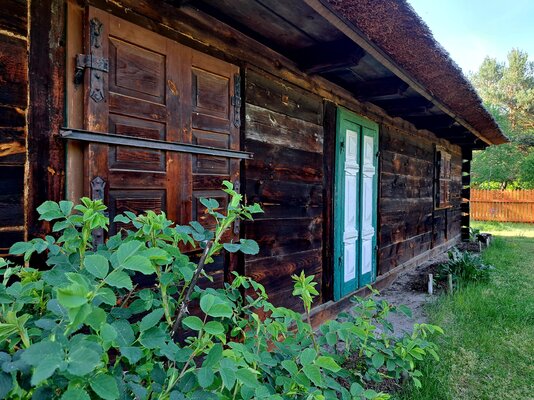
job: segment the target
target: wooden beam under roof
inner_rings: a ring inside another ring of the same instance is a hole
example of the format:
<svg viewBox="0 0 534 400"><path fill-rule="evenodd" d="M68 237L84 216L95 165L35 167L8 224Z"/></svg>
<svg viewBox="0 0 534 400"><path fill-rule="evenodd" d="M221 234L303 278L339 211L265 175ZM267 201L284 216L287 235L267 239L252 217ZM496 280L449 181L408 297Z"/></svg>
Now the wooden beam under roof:
<svg viewBox="0 0 534 400"><path fill-rule="evenodd" d="M434 106L432 102L422 97L418 96L419 97L408 97L397 99L382 100L372 102L376 105L382 108L390 115L396 117L419 116L423 116L428 115L428 111Z"/></svg>
<svg viewBox="0 0 534 400"><path fill-rule="evenodd" d="M388 77L361 82L356 83L349 88L360 101L373 101L397 99L403 95L410 85L395 76Z"/></svg>
<svg viewBox="0 0 534 400"><path fill-rule="evenodd" d="M447 129L453 127L457 122L453 118L446 114L440 114L436 115L412 116L405 118L410 122L414 124L418 129L426 129L430 130L439 129Z"/></svg>
<svg viewBox="0 0 534 400"><path fill-rule="evenodd" d="M322 43L304 48L295 52L293 59L294 59L302 70L308 74L318 74L325 73L340 69L349 68L357 65L366 53L365 51L350 40L346 39L342 39L331 42Z"/></svg>

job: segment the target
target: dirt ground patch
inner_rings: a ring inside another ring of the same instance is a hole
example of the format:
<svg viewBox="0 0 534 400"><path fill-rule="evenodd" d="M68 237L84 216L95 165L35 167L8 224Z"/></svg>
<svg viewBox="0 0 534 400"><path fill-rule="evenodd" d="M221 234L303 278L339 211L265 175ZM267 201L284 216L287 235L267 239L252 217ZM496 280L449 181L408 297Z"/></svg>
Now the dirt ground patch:
<svg viewBox="0 0 534 400"><path fill-rule="evenodd" d="M390 315L389 320L393 325L395 334L400 335L406 332L411 334L414 323L426 323L428 319L424 309L425 304L434 300L436 295L445 290L445 286L435 284L434 291L435 295L428 295L427 291L428 285L428 276L431 272L435 277L439 265L448 261L448 254L446 252L435 257L416 267L404 272L394 281L392 285L382 291L379 298L384 299L395 305L407 305L412 311L412 318L407 317L401 313ZM457 246L461 251L479 252L479 247L478 243L472 243L461 243Z"/></svg>

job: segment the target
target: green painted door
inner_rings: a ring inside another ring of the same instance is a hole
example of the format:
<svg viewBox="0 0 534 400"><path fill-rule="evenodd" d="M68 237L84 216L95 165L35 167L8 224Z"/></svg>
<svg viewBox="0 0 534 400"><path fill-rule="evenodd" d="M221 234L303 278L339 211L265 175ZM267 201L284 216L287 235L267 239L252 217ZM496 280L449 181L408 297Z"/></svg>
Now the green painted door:
<svg viewBox="0 0 534 400"><path fill-rule="evenodd" d="M338 299L369 283L373 282L376 276L376 246L377 186L378 171L377 164L378 140L378 125L349 111L339 108L337 118L336 163L334 199L334 254L335 258L334 277L334 299Z"/></svg>

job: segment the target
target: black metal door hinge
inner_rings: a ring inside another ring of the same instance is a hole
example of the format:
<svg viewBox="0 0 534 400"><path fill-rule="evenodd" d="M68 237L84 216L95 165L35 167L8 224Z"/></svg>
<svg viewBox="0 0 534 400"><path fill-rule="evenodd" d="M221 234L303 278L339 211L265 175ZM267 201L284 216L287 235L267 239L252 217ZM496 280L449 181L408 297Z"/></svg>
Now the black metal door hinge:
<svg viewBox="0 0 534 400"><path fill-rule="evenodd" d="M233 117L233 123L235 127L239 128L241 125L241 103L242 105L241 96L241 76L238 74L234 74L234 94L231 99L231 102L234 110Z"/></svg>
<svg viewBox="0 0 534 400"><path fill-rule="evenodd" d="M81 84L83 81L84 71L88 68L95 71L105 72L109 72L109 59L95 56L82 54L78 54L76 57L76 68L74 80L75 84Z"/></svg>
<svg viewBox="0 0 534 400"><path fill-rule="evenodd" d="M92 100L98 103L105 99L104 89L107 81L103 73L109 73L109 59L104 57L103 38L104 28L102 22L96 18L92 18L90 22L90 42L89 49L85 50L90 54L78 54L76 57L76 67L74 79L75 84L82 84L86 69L90 70L89 79L89 95Z"/></svg>

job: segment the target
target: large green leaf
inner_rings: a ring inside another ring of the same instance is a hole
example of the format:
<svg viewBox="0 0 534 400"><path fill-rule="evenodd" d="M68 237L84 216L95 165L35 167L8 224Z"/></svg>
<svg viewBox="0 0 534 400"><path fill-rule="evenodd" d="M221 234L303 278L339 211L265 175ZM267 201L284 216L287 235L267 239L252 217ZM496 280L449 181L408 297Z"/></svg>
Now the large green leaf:
<svg viewBox="0 0 534 400"><path fill-rule="evenodd" d="M96 299L99 300L104 303L112 306L116 305L117 301L115 294L112 289L105 287L103 287L98 290L95 296Z"/></svg>
<svg viewBox="0 0 534 400"><path fill-rule="evenodd" d="M217 365L221 359L222 357L223 352L223 348L221 344L217 343L211 348L203 363L203 367L213 367Z"/></svg>
<svg viewBox="0 0 534 400"><path fill-rule="evenodd" d="M87 303L88 299L87 294L88 296L89 291L83 286L77 283L74 283L64 288L60 288L56 289L57 294L57 298L59 302L63 307L68 308L74 308L79 307Z"/></svg>
<svg viewBox="0 0 534 400"><path fill-rule="evenodd" d="M213 383L214 379L214 373L212 369L210 368L204 367L199 369L197 373L197 377L199 384L202 388L206 388L210 386Z"/></svg>
<svg viewBox="0 0 534 400"><path fill-rule="evenodd" d="M140 272L146 275L149 275L155 273L155 269L153 265L150 260L146 257L139 255L135 255L130 257L121 264L123 268L131 270Z"/></svg>
<svg viewBox="0 0 534 400"><path fill-rule="evenodd" d="M205 324L204 329L207 333L214 335L219 335L224 333L224 328L222 324L220 322L216 321L210 321Z"/></svg>
<svg viewBox="0 0 534 400"><path fill-rule="evenodd" d="M380 368L384 363L385 359L383 354L377 352L373 355L371 360L373 365L376 369Z"/></svg>
<svg viewBox="0 0 534 400"><path fill-rule="evenodd" d="M84 322L84 323L92 328L97 331L101 328L102 324L106 321L107 315L107 313L102 309L96 306L86 318Z"/></svg>
<svg viewBox="0 0 534 400"><path fill-rule="evenodd" d="M0 372L0 399L5 399L7 395L10 391L13 385L13 379L11 375L3 372Z"/></svg>
<svg viewBox="0 0 534 400"><path fill-rule="evenodd" d="M298 368L296 364L293 360L283 360L281 363L282 367L288 371L291 375L296 375L298 372Z"/></svg>
<svg viewBox="0 0 534 400"><path fill-rule="evenodd" d="M92 372L97 366L100 362L100 354L87 346L83 345L79 345L69 353L68 358L68 364L67 368L68 372L74 375L79 376L83 376L88 374Z"/></svg>
<svg viewBox="0 0 534 400"><path fill-rule="evenodd" d="M315 365L316 365L324 369L325 369L329 370L333 372L338 372L341 368L334 360L332 357L324 356L319 356L315 361Z"/></svg>
<svg viewBox="0 0 534 400"><path fill-rule="evenodd" d="M160 321L164 314L164 312L163 308L159 308L146 315L141 321L139 325L139 330L142 332L147 330L153 327Z"/></svg>
<svg viewBox="0 0 534 400"><path fill-rule="evenodd" d="M188 316L182 320L183 325L190 329L197 331L200 331L203 327L203 323L201 319L195 316Z"/></svg>
<svg viewBox="0 0 534 400"><path fill-rule="evenodd" d="M321 386L323 383L322 375L319 367L316 366L312 364L308 364L303 367L303 371L306 376L307 377L317 386Z"/></svg>
<svg viewBox="0 0 534 400"><path fill-rule="evenodd" d="M240 368L242 369L238 369L235 373L237 380L242 384L248 387L253 388L257 387L259 383L258 383L256 374L253 372L248 368Z"/></svg>
<svg viewBox="0 0 534 400"><path fill-rule="evenodd" d="M129 363L133 365L137 363L143 356L143 353L141 349L142 348L129 346L123 346L125 347L120 347L120 351L123 356L127 358Z"/></svg>
<svg viewBox="0 0 534 400"><path fill-rule="evenodd" d="M203 312L212 317L232 317L232 310L230 306L217 297L209 293L202 296L200 302L200 306Z"/></svg>
<svg viewBox="0 0 534 400"><path fill-rule="evenodd" d="M115 400L119 398L119 392L117 384L115 378L109 375L105 374L101 374L90 380L90 385L93 391L101 398L107 400Z"/></svg>
<svg viewBox="0 0 534 400"><path fill-rule="evenodd" d="M253 255L258 254L259 250L259 246L258 246L257 242L251 239L241 239L240 242L240 251L244 253L244 254Z"/></svg>
<svg viewBox="0 0 534 400"><path fill-rule="evenodd" d="M61 366L63 360L58 355L54 355L46 358L40 358L39 362L35 368L31 380L31 385L35 386L52 376L57 368Z"/></svg>
<svg viewBox="0 0 534 400"><path fill-rule="evenodd" d="M166 333L161 329L156 327L150 329L141 333L139 340L140 343L147 348L150 349L158 348L164 346L166 341L167 337Z"/></svg>
<svg viewBox="0 0 534 400"><path fill-rule="evenodd" d="M111 325L107 323L104 323L100 331L100 335L102 339L105 343L110 343L114 341L117 338L118 334L115 328Z"/></svg>
<svg viewBox="0 0 534 400"><path fill-rule="evenodd" d="M133 240L120 245L117 251L117 260L119 263L119 265L123 265L127 260L141 250L144 245L142 242Z"/></svg>
<svg viewBox="0 0 534 400"><path fill-rule="evenodd" d="M86 270L94 276L101 279L105 278L109 270L109 263L107 259L103 256L98 254L90 255L85 257L84 264Z"/></svg>
<svg viewBox="0 0 534 400"><path fill-rule="evenodd" d="M301 354L300 359L301 363L303 366L311 364L315 359L317 355L317 353L314 349L310 348L306 348L308 349L303 350Z"/></svg>
<svg viewBox="0 0 534 400"><path fill-rule="evenodd" d="M118 269L113 271L105 278L105 282L109 285L118 288L125 288L132 291L133 285L131 279L129 275L123 271Z"/></svg>
<svg viewBox="0 0 534 400"><path fill-rule="evenodd" d="M129 322L125 320L117 320L111 324L117 332L117 336L115 340L114 339L114 344L118 347L123 347L130 346L134 342L135 338L133 330Z"/></svg>
<svg viewBox="0 0 534 400"><path fill-rule="evenodd" d="M88 394L85 390L78 388L70 388L62 395L61 400L91 400Z"/></svg>

